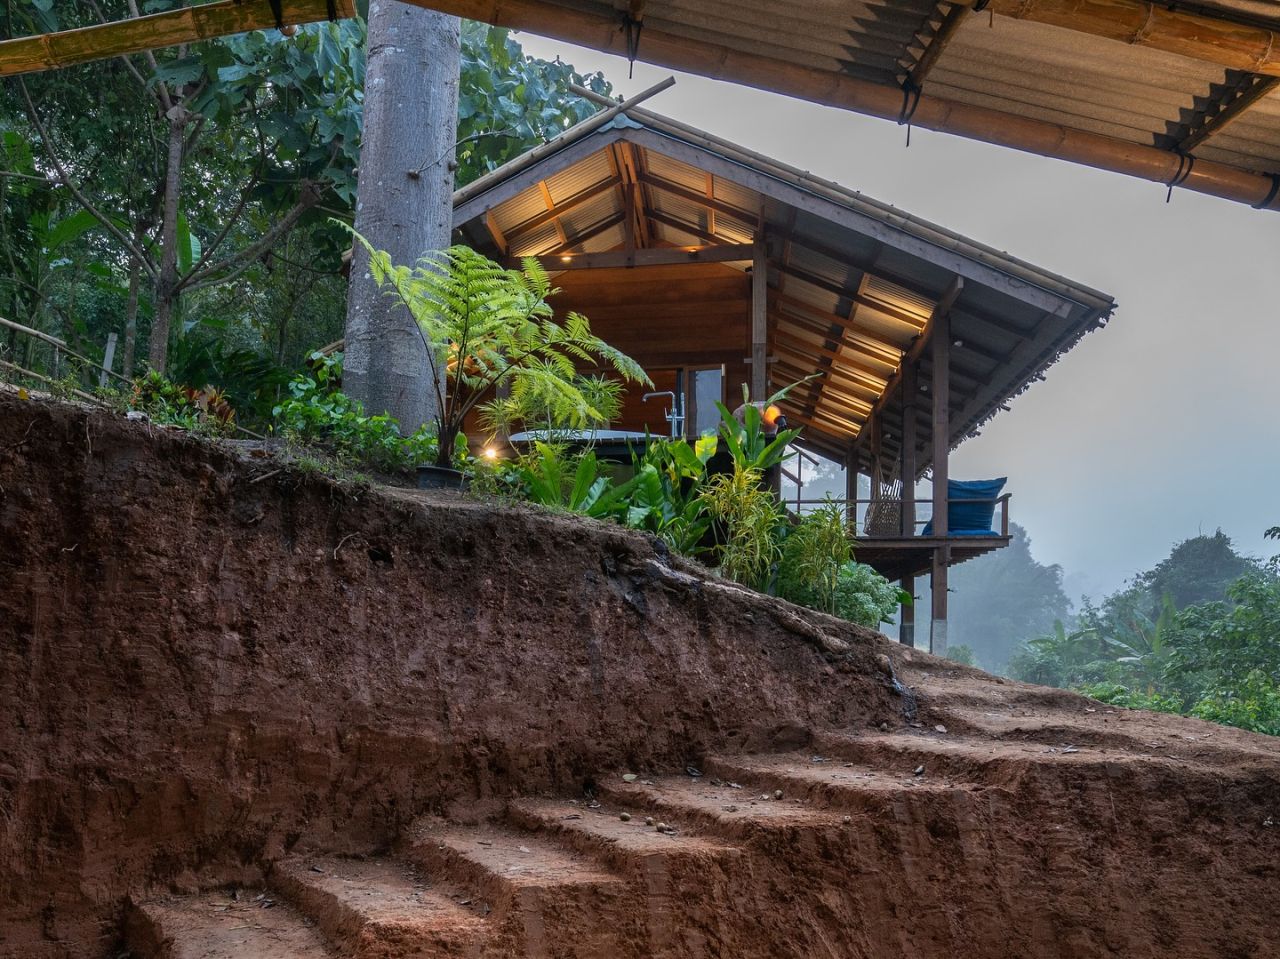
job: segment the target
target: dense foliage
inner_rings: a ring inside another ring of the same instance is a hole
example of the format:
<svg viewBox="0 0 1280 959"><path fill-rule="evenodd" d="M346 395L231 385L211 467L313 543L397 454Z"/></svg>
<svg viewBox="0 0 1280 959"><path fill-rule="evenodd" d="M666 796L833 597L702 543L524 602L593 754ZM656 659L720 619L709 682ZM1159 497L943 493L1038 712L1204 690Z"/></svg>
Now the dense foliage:
<svg viewBox="0 0 1280 959"><path fill-rule="evenodd" d="M1089 601L1070 629L1059 620L1051 631L1026 643L1010 660L1009 671L1016 678L1049 685L1078 688L1099 699L1116 705L1183 713L1261 732L1280 734L1280 564L1259 564L1235 553L1228 538L1219 532L1178 543L1168 558L1095 607Z"/></svg>
<svg viewBox="0 0 1280 959"><path fill-rule="evenodd" d="M368 249L370 269L377 284L403 304L423 331L436 399L437 466L451 467L454 442L472 409L482 408L489 422L510 427L514 415L535 410L539 421L577 430L606 426L615 407L596 406L600 396L616 398L616 391L603 388L599 379L579 376L577 364L587 363L608 369L621 382L652 384L639 364L592 333L587 317L572 311L559 322L548 300L556 292L537 258L526 258L521 269L506 269L464 245L426 254L415 266L394 264L387 253L376 250L358 233L355 238ZM511 396L492 398L505 387Z"/></svg>
<svg viewBox="0 0 1280 959"><path fill-rule="evenodd" d="M342 336L346 289L343 255L351 240L332 220L351 221L363 107L365 26L358 19L300 27L292 36L269 30L3 81L0 112L0 314L57 337L97 361L111 332L119 336L114 365L130 376L146 362L191 388L217 387L233 397L242 420L267 418L289 378L311 351ZM528 58L507 31L467 22L463 34L456 180L460 186L595 112L596 106L569 93L570 82L609 92L601 75L582 76L565 63ZM47 0L7 8L9 36L128 18L136 12L129 0L84 4ZM0 358L39 373L61 376L49 345L7 330L0 337ZM227 358L241 371L251 358L272 369L251 397ZM207 346L218 356L196 369L180 363ZM177 0L147 0L143 14L177 6Z"/></svg>

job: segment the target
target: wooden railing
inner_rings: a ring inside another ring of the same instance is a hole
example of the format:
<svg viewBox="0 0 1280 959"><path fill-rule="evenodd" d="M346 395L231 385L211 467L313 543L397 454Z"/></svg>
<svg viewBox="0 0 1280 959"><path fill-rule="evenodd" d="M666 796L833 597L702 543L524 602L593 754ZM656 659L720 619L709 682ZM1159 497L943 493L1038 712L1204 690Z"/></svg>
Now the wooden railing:
<svg viewBox="0 0 1280 959"><path fill-rule="evenodd" d="M906 539L920 536L922 528L932 520L932 501L925 499L910 501L886 498L824 499L806 499L798 496L787 500L787 506L797 513L803 512L803 507L833 503L844 508L850 525L858 538L883 539ZM896 532L865 533L865 508L874 505L884 507L892 514L892 507L897 506L898 523ZM997 521L999 525L999 536L1005 538L1009 537L1009 505L1011 494L1005 493L998 497L970 498L951 498L948 503L979 503L994 504L998 511L993 523L993 531ZM903 532L902 516L904 511L915 513L909 520L910 533ZM931 533L930 538L939 534Z"/></svg>

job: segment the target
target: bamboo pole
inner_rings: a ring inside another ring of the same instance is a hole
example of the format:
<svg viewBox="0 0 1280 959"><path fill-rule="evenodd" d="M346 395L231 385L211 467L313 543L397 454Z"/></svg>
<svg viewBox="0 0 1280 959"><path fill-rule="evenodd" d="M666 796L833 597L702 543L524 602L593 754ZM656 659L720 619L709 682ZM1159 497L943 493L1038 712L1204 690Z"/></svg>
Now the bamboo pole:
<svg viewBox="0 0 1280 959"><path fill-rule="evenodd" d="M0 325L48 343L58 350L85 363L107 375L127 383L131 382L128 378L85 356L69 348L66 342L42 332L22 325L4 318L0 316Z"/></svg>
<svg viewBox="0 0 1280 959"><path fill-rule="evenodd" d="M72 30L0 41L0 77L66 67L101 59L276 26L276 18L266 0L222 0L218 2ZM310 23L328 19L328 7L325 0L282 0L282 22L287 25ZM354 0L334 0L336 18L343 19L355 16Z"/></svg>
<svg viewBox="0 0 1280 959"><path fill-rule="evenodd" d="M1159 4L1134 0L991 0L990 9L1003 16L1056 26L1133 45L1146 47L1253 73L1280 76L1280 45L1275 42L1278 29L1232 20L1229 16L1208 16L1179 10L1172 4Z"/></svg>
<svg viewBox="0 0 1280 959"><path fill-rule="evenodd" d="M625 101L612 103L610 107L580 122L552 139L456 191L453 197L455 207L481 194L560 149L567 143L576 141L611 121L616 116L674 85L675 77L668 77ZM425 6L436 6L433 4L418 4Z"/></svg>

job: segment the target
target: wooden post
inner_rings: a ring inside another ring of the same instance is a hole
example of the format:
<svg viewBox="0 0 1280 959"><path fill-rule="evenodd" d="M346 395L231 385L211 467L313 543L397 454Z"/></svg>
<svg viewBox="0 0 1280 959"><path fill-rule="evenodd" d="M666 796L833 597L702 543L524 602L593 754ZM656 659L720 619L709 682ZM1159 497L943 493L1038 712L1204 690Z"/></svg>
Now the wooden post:
<svg viewBox="0 0 1280 959"><path fill-rule="evenodd" d="M753 254L751 314L751 397L753 401L763 401L767 395L767 276L768 267L767 244L763 229L759 229L754 239Z"/></svg>
<svg viewBox="0 0 1280 959"><path fill-rule="evenodd" d="M884 471L883 466L883 423L882 416L878 415L870 422L871 432L871 482L870 499L877 501L881 500Z"/></svg>
<svg viewBox="0 0 1280 959"><path fill-rule="evenodd" d="M114 355L118 338L116 332L110 332L107 338L99 381L99 388L105 388L108 384L109 376L112 370Z"/></svg>
<svg viewBox="0 0 1280 959"><path fill-rule="evenodd" d="M944 543L934 548L931 574L932 614L930 637L930 651L938 655L945 655L947 647L947 585L950 548L945 541L948 535L948 462L950 439L950 415L949 361L951 349L950 310L937 312L932 318L932 409L933 535L942 539Z"/></svg>
<svg viewBox="0 0 1280 959"><path fill-rule="evenodd" d="M850 442L844 461L845 473L846 521L852 535L857 535L857 506L856 502L857 494L858 447L856 439Z"/></svg>
<svg viewBox="0 0 1280 959"><path fill-rule="evenodd" d="M628 267L635 266L636 236L636 198L637 184L631 183L625 186L624 248Z"/></svg>
<svg viewBox="0 0 1280 959"><path fill-rule="evenodd" d="M902 369L902 401L903 419L901 439L901 462L900 469L902 485L901 534L905 537L915 536L915 496L916 462L916 432L915 407L917 388L916 364L912 363Z"/></svg>
<svg viewBox="0 0 1280 959"><path fill-rule="evenodd" d="M901 608L899 634L899 643L914 648L915 638L915 613L913 604L903 604ZM901 588L913 597L915 589L915 576L904 576L900 583Z"/></svg>

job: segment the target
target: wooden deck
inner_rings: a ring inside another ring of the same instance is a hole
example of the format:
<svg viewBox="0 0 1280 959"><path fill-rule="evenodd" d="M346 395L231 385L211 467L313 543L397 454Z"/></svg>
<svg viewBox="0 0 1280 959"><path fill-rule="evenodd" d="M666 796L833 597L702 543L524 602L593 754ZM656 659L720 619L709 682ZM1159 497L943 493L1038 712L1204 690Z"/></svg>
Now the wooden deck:
<svg viewBox="0 0 1280 959"><path fill-rule="evenodd" d="M934 553L938 547L949 545L951 567L1008 545L1010 536L994 534L989 536L914 537L889 537L855 536L854 554L857 561L871 566L888 579L895 582L905 577L920 575L930 571Z"/></svg>

